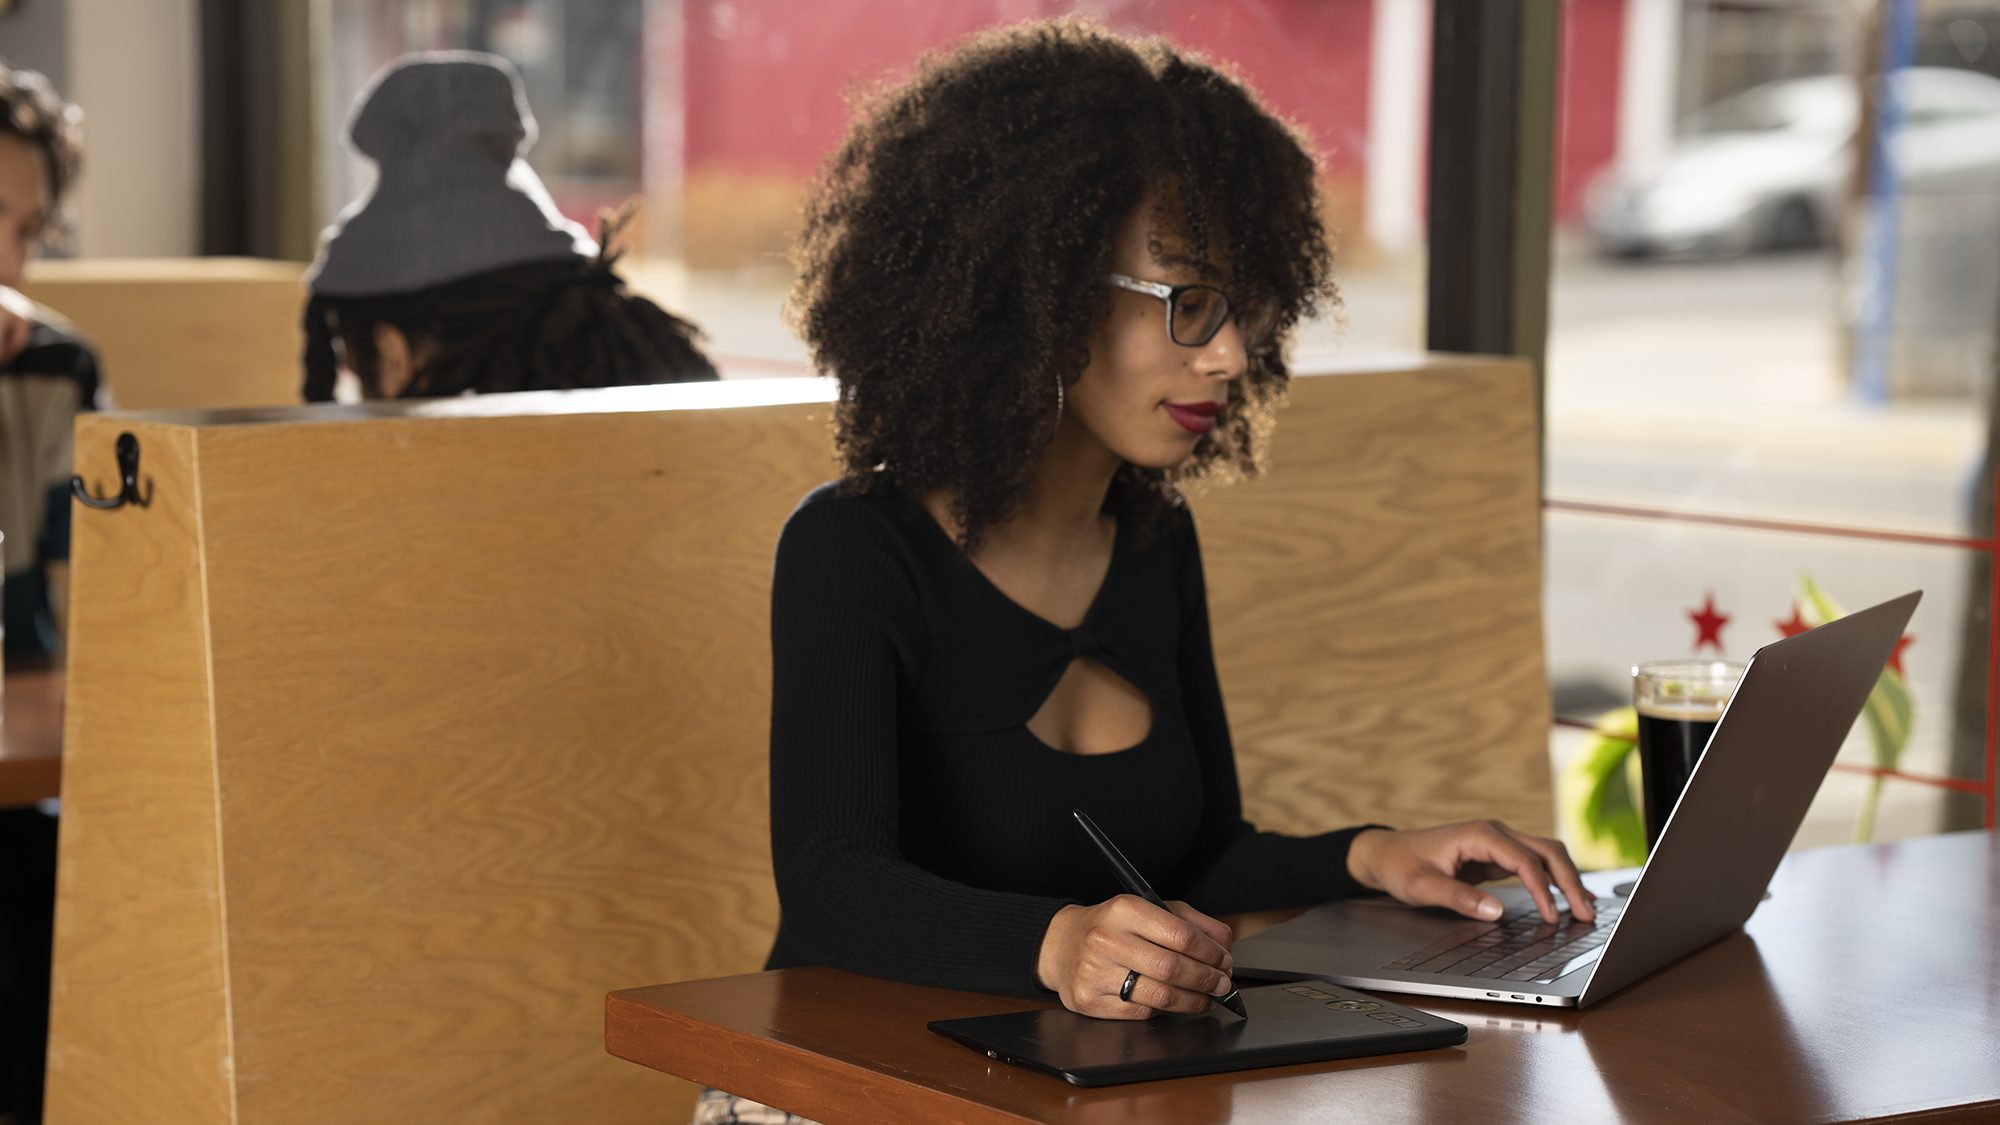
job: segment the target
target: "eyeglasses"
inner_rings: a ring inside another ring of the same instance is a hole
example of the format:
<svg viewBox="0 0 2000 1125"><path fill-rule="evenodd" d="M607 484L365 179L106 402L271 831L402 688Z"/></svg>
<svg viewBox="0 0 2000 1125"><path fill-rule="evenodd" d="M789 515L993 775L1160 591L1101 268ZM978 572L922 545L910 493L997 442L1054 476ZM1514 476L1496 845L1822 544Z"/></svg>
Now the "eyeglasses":
<svg viewBox="0 0 2000 1125"><path fill-rule="evenodd" d="M1158 298L1166 304L1168 335L1175 344L1187 347L1201 347L1207 345L1233 315L1246 347L1254 347L1262 343L1274 327L1277 311L1267 302L1247 302L1233 309L1228 296L1214 286L1203 284L1170 285L1148 281L1113 272L1106 277L1110 285Z"/></svg>

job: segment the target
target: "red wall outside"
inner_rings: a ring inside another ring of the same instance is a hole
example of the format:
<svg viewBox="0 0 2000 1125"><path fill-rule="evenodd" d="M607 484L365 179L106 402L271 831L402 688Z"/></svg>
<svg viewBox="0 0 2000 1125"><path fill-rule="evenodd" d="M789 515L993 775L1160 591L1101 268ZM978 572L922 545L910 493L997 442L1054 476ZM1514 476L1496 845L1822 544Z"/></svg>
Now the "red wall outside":
<svg viewBox="0 0 2000 1125"><path fill-rule="evenodd" d="M950 3L895 0L688 0L684 59L687 169L721 164L739 173L807 176L840 140L850 120L843 95L854 81L901 76L918 55L988 25L1083 10L1122 32L1164 32L1177 42L1228 61L1253 80L1268 101L1306 128L1323 150L1330 173L1357 170L1365 152L1371 0L1116 0L1082 4L1067 0L954 0Z"/></svg>
<svg viewBox="0 0 2000 1125"><path fill-rule="evenodd" d="M1373 0L773 0L686 0L683 50L686 173L692 178L708 171L802 182L841 138L849 120L845 94L858 85L902 76L917 56L991 24L1083 11L1125 33L1165 33L1177 42L1227 61L1250 78L1269 103L1303 127L1319 147L1326 172L1358 197L1366 154ZM1554 202L1558 221L1575 216L1589 181L1615 154L1625 0L1565 0Z"/></svg>
<svg viewBox="0 0 2000 1125"><path fill-rule="evenodd" d="M1613 160L1617 146L1625 0L1566 0L1560 76L1555 185L1555 217L1560 221L1577 216L1590 180Z"/></svg>

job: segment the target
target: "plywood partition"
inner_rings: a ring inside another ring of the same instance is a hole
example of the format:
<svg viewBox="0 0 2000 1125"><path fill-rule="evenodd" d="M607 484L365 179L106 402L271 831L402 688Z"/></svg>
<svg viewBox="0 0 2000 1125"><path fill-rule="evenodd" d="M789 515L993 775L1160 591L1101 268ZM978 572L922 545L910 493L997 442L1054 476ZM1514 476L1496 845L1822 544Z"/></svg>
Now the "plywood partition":
<svg viewBox="0 0 2000 1125"><path fill-rule="evenodd" d="M300 401L304 263L244 258L178 258L174 259L84 259L37 262L23 292L70 320L98 348L105 382L119 408L130 410L211 409L274 406Z"/></svg>
<svg viewBox="0 0 2000 1125"><path fill-rule="evenodd" d="M70 590L72 652L84 659L66 689L59 886L63 950L61 968L53 977L49 1121L231 1121L231 1054L218 794L195 450L197 433L185 428L133 427L144 435L146 510L83 514L73 522L72 557L93 562L73 569ZM117 477L105 420L91 417L82 429L91 446L76 457L80 470L115 494Z"/></svg>
<svg viewBox="0 0 2000 1125"><path fill-rule="evenodd" d="M1547 762L1550 713L1542 639L1538 438L1533 369L1524 361L1434 356L1387 370L1361 362L1296 383L1292 405L1280 417L1267 476L1196 498L1220 672L1243 772L1246 803L1263 827L1301 832L1364 819L1406 827L1490 815L1541 833L1554 832Z"/></svg>
<svg viewBox="0 0 2000 1125"><path fill-rule="evenodd" d="M105 488L116 432L138 434L151 506L77 514L76 592L131 612L82 612L72 620L72 775L66 799L50 1105L54 1121L659 1121L674 1091L601 1049L602 994L622 983L757 969L775 918L765 822L766 599L773 534L803 491L831 474L820 385L713 385L470 401L420 411L328 408L164 421L89 417L79 427L80 472ZM198 777L151 780L181 757L180 730L155 721L199 709ZM207 854L162 854L162 841L206 839ZM160 946L198 948L206 975ZM155 667L147 652L171 649L186 665ZM790 405L723 406L756 396Z"/></svg>
<svg viewBox="0 0 2000 1125"><path fill-rule="evenodd" d="M768 381L217 415L86 418L79 423L78 466L101 490L111 478L115 434L139 435L149 506L78 514L50 1099L52 1121L668 1121L685 1118L689 1091L603 1053L602 995L613 988L756 969L775 923L765 818L768 566L776 532L801 494L832 473L823 382ZM1199 501L1221 661L1254 814L1292 826L1492 809L1545 824L1541 684L1531 383L1523 364L1435 359L1396 369L1300 379L1270 479Z"/></svg>

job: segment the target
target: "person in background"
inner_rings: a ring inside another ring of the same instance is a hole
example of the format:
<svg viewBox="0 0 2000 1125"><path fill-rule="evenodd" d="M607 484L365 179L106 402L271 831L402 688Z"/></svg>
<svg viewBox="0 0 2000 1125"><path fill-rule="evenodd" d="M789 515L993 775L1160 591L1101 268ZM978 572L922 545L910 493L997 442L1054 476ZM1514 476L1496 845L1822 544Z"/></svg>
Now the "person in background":
<svg viewBox="0 0 2000 1125"><path fill-rule="evenodd" d="M48 666L60 654L60 617L68 544L72 425L76 412L92 407L98 383L97 362L89 347L48 311L26 300L16 289L43 241L62 228L63 207L80 168L81 112L63 100L42 75L0 64L0 530L3 534L5 666ZM48 1005L57 828L55 818L35 808L0 809L0 1120L40 1121Z"/></svg>
<svg viewBox="0 0 2000 1125"><path fill-rule="evenodd" d="M93 406L98 384L98 364L89 346L56 315L19 294L28 263L46 237L61 229L60 215L81 161L81 113L57 94L41 74L0 65L0 444L0 552L4 552L5 659L13 667L48 664L59 650L58 617L68 545L68 480L71 470L71 432L74 415Z"/></svg>
<svg viewBox="0 0 2000 1125"><path fill-rule="evenodd" d="M331 401L341 366L351 371L368 399L410 398L716 379L715 368L694 342L700 333L690 324L627 290L616 272L616 238L631 212L604 221L601 247L559 212L523 156L537 134L518 74L504 58L471 52L434 52L407 56L387 66L361 95L346 130L349 148L377 165L377 183L329 226L307 280L304 399Z"/></svg>

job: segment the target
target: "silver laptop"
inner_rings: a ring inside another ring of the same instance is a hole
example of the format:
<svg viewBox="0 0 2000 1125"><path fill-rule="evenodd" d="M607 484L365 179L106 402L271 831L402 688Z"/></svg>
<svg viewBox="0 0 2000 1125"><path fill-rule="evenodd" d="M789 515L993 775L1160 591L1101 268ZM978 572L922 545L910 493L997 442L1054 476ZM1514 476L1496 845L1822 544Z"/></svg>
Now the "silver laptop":
<svg viewBox="0 0 2000 1125"><path fill-rule="evenodd" d="M1493 890L1505 909L1499 922L1472 921L1439 909L1408 907L1380 895L1328 904L1234 946L1238 974L1292 978L1322 977L1350 987L1560 1007L1584 1007L1740 927L1753 911L1922 595L1917 591L1766 646L1756 651L1640 874L1624 896L1598 899L1598 921L1585 925L1564 914L1554 927L1542 922L1527 892L1516 885Z"/></svg>

